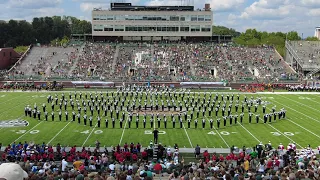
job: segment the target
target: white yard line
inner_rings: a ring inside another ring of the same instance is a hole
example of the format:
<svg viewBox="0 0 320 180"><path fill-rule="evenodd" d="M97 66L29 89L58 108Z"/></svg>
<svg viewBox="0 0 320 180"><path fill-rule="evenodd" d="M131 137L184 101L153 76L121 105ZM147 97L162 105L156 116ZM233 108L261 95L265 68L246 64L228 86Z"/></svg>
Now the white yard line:
<svg viewBox="0 0 320 180"><path fill-rule="evenodd" d="M291 101L301 105L307 107L316 111L320 112L320 110L316 109L312 107L299 102L286 97L281 95L277 95L280 96Z"/></svg>
<svg viewBox="0 0 320 180"><path fill-rule="evenodd" d="M287 119L285 120L288 121L296 125L297 126L298 126L303 129L312 134L318 137L319 139L320 137L320 136L314 133L302 126L298 124L291 120ZM272 109L268 108L266 108L270 110Z"/></svg>
<svg viewBox="0 0 320 180"><path fill-rule="evenodd" d="M319 138L320 138L320 136L314 133L302 126L298 124L291 120L287 119L285 120L288 121L296 125L297 126L298 126L303 129L312 134ZM270 109L270 110L272 109L268 108L266 109Z"/></svg>
<svg viewBox="0 0 320 180"><path fill-rule="evenodd" d="M56 135L46 144L50 144L62 131L72 122L70 120Z"/></svg>
<svg viewBox="0 0 320 180"><path fill-rule="evenodd" d="M185 131L187 137L190 144L191 148L193 148L193 146L189 136L184 125L184 123L182 123L184 131Z"/></svg>
<svg viewBox="0 0 320 180"><path fill-rule="evenodd" d="M25 133L23 134L18 138L13 142L19 141L18 140L20 139L28 133L30 132L44 121L41 121L32 128L30 129Z"/></svg>
<svg viewBox="0 0 320 180"><path fill-rule="evenodd" d="M303 113L292 108L283 104L278 102L279 101L274 100L270 100L268 101L273 101L283 106L296 112L305 116L305 117L309 117L308 118L317 122L320 123L320 121Z"/></svg>
<svg viewBox="0 0 320 180"><path fill-rule="evenodd" d="M280 131L274 127L272 125L268 124L269 126L284 136L292 142L296 142L290 138ZM305 147L303 147L297 143L295 144L297 145L303 149Z"/></svg>
<svg viewBox="0 0 320 180"><path fill-rule="evenodd" d="M223 137L221 135L217 129L216 129L214 125L213 124L213 128L222 140L229 149L230 147ZM209 118L205 116L207 120L208 122L209 120L207 119ZM209 121L209 123L210 123L210 122ZM221 147L222 149L222 146Z"/></svg>
<svg viewBox="0 0 320 180"><path fill-rule="evenodd" d="M239 123L241 127L247 131L250 135L260 143L261 141L256 137L248 130L240 123Z"/></svg>
<svg viewBox="0 0 320 180"><path fill-rule="evenodd" d="M88 140L91 135L94 131L96 127L98 124L98 122L93 128L92 130L85 140L82 145L83 148L85 144Z"/></svg>
<svg viewBox="0 0 320 180"><path fill-rule="evenodd" d="M129 119L127 119L124 125L124 126L120 140L119 144L121 145L121 144L124 134L128 120Z"/></svg>
<svg viewBox="0 0 320 180"><path fill-rule="evenodd" d="M300 125L291 120L287 119L285 120L288 121L289 121L303 129L317 137L320 138L320 136L314 133Z"/></svg>
<svg viewBox="0 0 320 180"><path fill-rule="evenodd" d="M13 98L11 98L5 101L0 102L0 104L12 101L14 99L16 99L25 94L21 93L23 94L16 96ZM5 98L5 97L4 96L4 98Z"/></svg>

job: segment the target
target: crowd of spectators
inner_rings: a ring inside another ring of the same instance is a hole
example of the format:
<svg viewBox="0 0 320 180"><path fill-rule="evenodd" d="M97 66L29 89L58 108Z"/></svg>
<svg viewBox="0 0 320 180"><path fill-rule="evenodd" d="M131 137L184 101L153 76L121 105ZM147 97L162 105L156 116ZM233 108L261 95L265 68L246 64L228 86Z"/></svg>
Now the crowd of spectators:
<svg viewBox="0 0 320 180"><path fill-rule="evenodd" d="M102 80L115 80L154 81L227 81L232 82L242 80L249 80L256 81L263 79L274 80L278 78L291 76L291 71L272 48L264 47L257 48L239 47L231 45L221 45L209 43L204 43L188 44L184 43L174 44L167 44L125 43L112 44L104 43L87 43L82 48L66 54L68 59L59 61L56 65L50 66L51 58L55 56L54 52L47 57L39 57L36 63L28 64L28 70L30 67L34 73L40 75L49 72L48 68L50 68L51 76L57 76L78 79L90 79L94 78ZM18 68L16 73L23 74Z"/></svg>
<svg viewBox="0 0 320 180"><path fill-rule="evenodd" d="M119 180L146 179L201 180L205 179L220 180L280 180L311 179L315 180L320 178L320 168L315 151L310 146L297 151L295 144L291 142L286 148L281 144L277 147L272 148L271 143L264 145L262 143L252 148L239 148L232 146L229 154L224 154L210 153L206 150L201 150L200 146L197 145L194 151L195 158L188 162L180 155L177 143L172 147L159 145L159 150L157 156L157 160L153 159L153 145L152 141L146 148L140 144L128 143L111 148L100 148L100 141L96 141L96 147L91 148L71 147L64 147L58 144L53 148L51 145L30 143L26 142L22 143L14 143L7 145L1 153L0 178L10 177L10 173L4 172L3 169L9 163L19 164L27 174L28 179L74 179L79 180L84 179L111 180L115 179Z"/></svg>
<svg viewBox="0 0 320 180"><path fill-rule="evenodd" d="M111 72L115 53L115 48L116 47L108 44L92 43L86 43L84 47L81 51L75 68L72 72L72 76L77 78L94 77L99 77L103 76L106 77L110 77Z"/></svg>

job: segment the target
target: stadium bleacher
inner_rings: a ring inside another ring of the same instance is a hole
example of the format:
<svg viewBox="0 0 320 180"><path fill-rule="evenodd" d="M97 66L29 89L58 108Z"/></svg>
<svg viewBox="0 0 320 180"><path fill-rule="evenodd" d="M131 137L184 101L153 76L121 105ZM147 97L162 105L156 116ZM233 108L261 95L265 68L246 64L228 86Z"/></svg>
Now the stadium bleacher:
<svg viewBox="0 0 320 180"><path fill-rule="evenodd" d="M182 43L178 44L169 44L121 43L117 44L99 43L87 43L78 46L72 45L66 48L58 47L34 47L29 54L15 70L15 77L30 77L43 79L47 78L52 80L56 79L60 80L64 79L122 81L126 80L133 81L214 81L240 82L243 81L274 82L280 80L286 80L296 76L293 70L285 63L281 59L275 52L273 48L262 47L258 48L237 47L232 45L221 45L209 43L186 44Z"/></svg>
<svg viewBox="0 0 320 180"><path fill-rule="evenodd" d="M289 41L289 43L295 50L300 59L297 60L301 61L299 62L305 66L310 67L315 67L320 68L320 43L316 41L315 42L309 41Z"/></svg>

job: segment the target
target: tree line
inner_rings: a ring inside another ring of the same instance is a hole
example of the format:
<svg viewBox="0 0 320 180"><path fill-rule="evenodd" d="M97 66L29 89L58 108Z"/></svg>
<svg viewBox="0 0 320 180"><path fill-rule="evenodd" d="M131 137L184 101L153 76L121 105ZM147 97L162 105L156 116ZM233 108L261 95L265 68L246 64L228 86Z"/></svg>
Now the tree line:
<svg viewBox="0 0 320 180"><path fill-rule="evenodd" d="M32 44L38 43L43 44L48 44L54 41L64 42L73 34L80 34L91 33L92 25L91 27L91 22L83 20L78 19L74 17L68 16L54 16L52 17L37 17L33 18L32 22L11 20L7 22L3 21L0 22L0 47L9 47L26 46Z"/></svg>
<svg viewBox="0 0 320 180"><path fill-rule="evenodd" d="M233 42L240 45L251 47L255 47L262 46L262 45L273 46L278 51L280 55L284 57L285 53L285 40L289 40L293 41L302 40L302 39L296 31L291 31L287 33L281 32L274 32L258 31L255 29L247 29L245 32L241 33L236 31L235 29L229 28L222 26L213 26L212 30L214 35L231 35L233 38ZM303 40L307 41L318 41L320 40L315 37L308 37Z"/></svg>

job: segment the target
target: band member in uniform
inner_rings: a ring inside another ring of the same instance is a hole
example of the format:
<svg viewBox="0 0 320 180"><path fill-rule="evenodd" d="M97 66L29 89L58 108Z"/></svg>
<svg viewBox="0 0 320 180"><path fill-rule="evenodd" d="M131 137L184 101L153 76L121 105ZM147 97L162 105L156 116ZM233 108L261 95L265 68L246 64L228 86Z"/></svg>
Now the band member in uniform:
<svg viewBox="0 0 320 180"><path fill-rule="evenodd" d="M219 130L220 126L220 118L218 118L217 121L217 127Z"/></svg>
<svg viewBox="0 0 320 180"><path fill-rule="evenodd" d="M91 128L93 126L92 121L93 119L91 115L89 118L89 124Z"/></svg>
<svg viewBox="0 0 320 180"><path fill-rule="evenodd" d="M150 119L150 127L152 130L154 123L154 118L152 114L152 117Z"/></svg>
<svg viewBox="0 0 320 180"><path fill-rule="evenodd" d="M159 129L161 126L161 118L157 118L158 126Z"/></svg>
<svg viewBox="0 0 320 180"><path fill-rule="evenodd" d="M209 120L210 124L210 129L213 129L213 120L211 119Z"/></svg>
<svg viewBox="0 0 320 180"><path fill-rule="evenodd" d="M146 118L144 116L143 123L143 127L146 128Z"/></svg>
<svg viewBox="0 0 320 180"><path fill-rule="evenodd" d="M45 115L45 120L48 121L48 112L45 111L44 113Z"/></svg>
<svg viewBox="0 0 320 180"><path fill-rule="evenodd" d="M232 121L233 115L230 114L229 117L230 125L232 125Z"/></svg>
<svg viewBox="0 0 320 180"><path fill-rule="evenodd" d="M62 117L62 113L60 109L59 114L59 119L61 122Z"/></svg>
<svg viewBox="0 0 320 180"><path fill-rule="evenodd" d="M41 111L40 113L39 109L37 112L38 120L40 120Z"/></svg>
<svg viewBox="0 0 320 180"><path fill-rule="evenodd" d="M105 127L108 128L108 118L106 118L105 123Z"/></svg>
<svg viewBox="0 0 320 180"><path fill-rule="evenodd" d="M268 114L264 114L264 124L266 124L268 118Z"/></svg>
<svg viewBox="0 0 320 180"><path fill-rule="evenodd" d="M183 121L181 117L179 121L180 125L181 130L183 127Z"/></svg>
<svg viewBox="0 0 320 180"><path fill-rule="evenodd" d="M112 128L115 128L115 120L116 119L112 118Z"/></svg>
<svg viewBox="0 0 320 180"><path fill-rule="evenodd" d="M42 106L43 108L43 112L47 111L46 110L46 104L44 102Z"/></svg>
<svg viewBox="0 0 320 180"><path fill-rule="evenodd" d="M224 126L225 128L227 121L227 116L223 116Z"/></svg>
<svg viewBox="0 0 320 180"><path fill-rule="evenodd" d="M256 116L256 122L258 125L259 121L259 114L254 115Z"/></svg>
<svg viewBox="0 0 320 180"><path fill-rule="evenodd" d="M97 125L99 129L100 127L101 119L99 115L97 118Z"/></svg>
<svg viewBox="0 0 320 180"><path fill-rule="evenodd" d="M68 120L68 111L65 111L65 116L67 122Z"/></svg>
<svg viewBox="0 0 320 180"><path fill-rule="evenodd" d="M251 123L252 119L252 113L250 111L249 116L249 123Z"/></svg>
<svg viewBox="0 0 320 180"><path fill-rule="evenodd" d="M131 128L132 115L131 118L129 116L128 121L128 127Z"/></svg>
<svg viewBox="0 0 320 180"><path fill-rule="evenodd" d="M83 117L84 123L85 127L87 123L87 116L86 113Z"/></svg>
<svg viewBox="0 0 320 180"><path fill-rule="evenodd" d="M237 124L237 120L238 116L237 114L233 116L235 117L234 118L235 124Z"/></svg>
<svg viewBox="0 0 320 180"><path fill-rule="evenodd" d="M139 126L139 115L137 113L136 119L136 123L135 121L136 125L137 130Z"/></svg>
<svg viewBox="0 0 320 180"><path fill-rule="evenodd" d="M120 123L120 127L122 130L123 124L123 119L121 117L119 121Z"/></svg>
<svg viewBox="0 0 320 180"><path fill-rule="evenodd" d="M191 119L186 120L188 121L188 129L190 129L191 123Z"/></svg>
<svg viewBox="0 0 320 180"><path fill-rule="evenodd" d="M202 128L204 129L205 128L206 120L204 118L202 121Z"/></svg>
<svg viewBox="0 0 320 180"><path fill-rule="evenodd" d="M240 116L240 122L242 125L244 113L241 113Z"/></svg>
<svg viewBox="0 0 320 180"><path fill-rule="evenodd" d="M173 128L175 128L175 118L173 116L172 121Z"/></svg>
<svg viewBox="0 0 320 180"><path fill-rule="evenodd" d="M272 121L272 119L273 113L270 113L269 116L269 123L273 122Z"/></svg>
<svg viewBox="0 0 320 180"><path fill-rule="evenodd" d="M198 121L199 120L195 119L194 124L195 125L195 129L197 129Z"/></svg>
<svg viewBox="0 0 320 180"><path fill-rule="evenodd" d="M79 112L77 115L78 120L78 124L80 124L80 120L81 116Z"/></svg>

